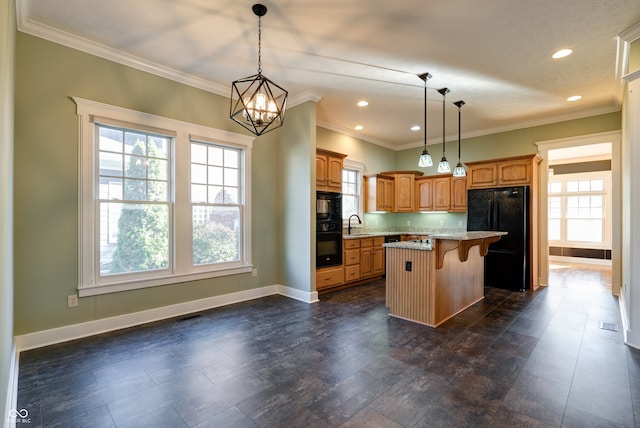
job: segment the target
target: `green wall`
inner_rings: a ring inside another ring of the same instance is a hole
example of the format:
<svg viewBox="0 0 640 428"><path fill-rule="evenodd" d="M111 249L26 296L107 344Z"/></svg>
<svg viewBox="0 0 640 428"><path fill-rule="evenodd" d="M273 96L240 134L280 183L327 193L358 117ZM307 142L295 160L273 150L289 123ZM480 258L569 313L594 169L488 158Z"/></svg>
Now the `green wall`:
<svg viewBox="0 0 640 428"><path fill-rule="evenodd" d="M9 413L8 403L9 385L12 355L14 346L13 333L13 310L12 205L13 187L12 183L13 171L13 109L15 26L15 19L14 2L10 0L0 0L0 422L4 425Z"/></svg>
<svg viewBox="0 0 640 428"><path fill-rule="evenodd" d="M640 69L640 38L631 43L630 46L629 59L628 64L628 68L627 72L632 72Z"/></svg>
<svg viewBox="0 0 640 428"><path fill-rule="evenodd" d="M281 130L283 136L280 140L278 148L278 191L280 203L279 220L282 239L282 256L279 261L282 284L287 286L305 291L315 291L315 285L315 252L315 196L311 195L312 187L315 183L316 107L315 102L306 102L292 111L287 112L286 124Z"/></svg>
<svg viewBox="0 0 640 428"><path fill-rule="evenodd" d="M277 183L273 167L278 162L277 153L269 142L279 135L258 137L254 143L252 177L252 216L253 262L258 272L258 277L245 274L84 298L76 308L67 308L66 296L76 292L78 269L78 127L74 103L68 98L74 96L234 132L246 132L228 118L228 99L25 34L17 33L16 55L15 108L14 266L15 298L14 314L15 334L19 335L239 291L278 283L279 242L276 211Z"/></svg>

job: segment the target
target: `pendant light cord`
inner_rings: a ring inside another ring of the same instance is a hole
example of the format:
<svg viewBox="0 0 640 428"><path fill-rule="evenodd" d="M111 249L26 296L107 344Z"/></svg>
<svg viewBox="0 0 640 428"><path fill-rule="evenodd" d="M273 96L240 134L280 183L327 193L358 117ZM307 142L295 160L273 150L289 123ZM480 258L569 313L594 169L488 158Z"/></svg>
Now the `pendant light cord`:
<svg viewBox="0 0 640 428"><path fill-rule="evenodd" d="M261 16L259 16L258 23L258 74L261 74L261 24Z"/></svg>

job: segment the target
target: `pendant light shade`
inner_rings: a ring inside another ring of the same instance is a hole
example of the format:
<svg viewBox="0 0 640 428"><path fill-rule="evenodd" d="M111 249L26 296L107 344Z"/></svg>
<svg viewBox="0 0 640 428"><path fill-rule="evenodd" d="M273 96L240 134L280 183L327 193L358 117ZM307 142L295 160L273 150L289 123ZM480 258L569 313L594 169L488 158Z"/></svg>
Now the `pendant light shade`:
<svg viewBox="0 0 640 428"><path fill-rule="evenodd" d="M428 73L424 73L417 76L424 81L424 144L424 148L418 162L418 167L431 167L433 164L432 158L427 149L427 81L433 76Z"/></svg>
<svg viewBox="0 0 640 428"><path fill-rule="evenodd" d="M288 92L262 74L261 65L261 17L267 13L267 7L261 4L254 4L251 9L258 18L258 70L257 74L237 80L232 83L230 114L230 118L258 136L277 128L283 125Z"/></svg>
<svg viewBox="0 0 640 428"><path fill-rule="evenodd" d="M445 110L446 94L451 91L447 88L442 88L437 91L443 96L443 103L442 101L443 109L443 124L442 137L443 155L437 169L438 173L447 173L451 172L450 165L446 158L445 151Z"/></svg>
<svg viewBox="0 0 640 428"><path fill-rule="evenodd" d="M458 107L458 163L454 169L453 176L458 177L462 177L466 176L466 170L461 161L461 113L460 108L466 103L461 100L453 103Z"/></svg>

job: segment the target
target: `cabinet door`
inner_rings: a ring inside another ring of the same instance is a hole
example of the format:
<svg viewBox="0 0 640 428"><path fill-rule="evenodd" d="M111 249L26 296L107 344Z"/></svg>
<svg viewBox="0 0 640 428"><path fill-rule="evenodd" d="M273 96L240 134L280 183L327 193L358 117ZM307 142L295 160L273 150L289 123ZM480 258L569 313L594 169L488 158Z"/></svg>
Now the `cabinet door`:
<svg viewBox="0 0 640 428"><path fill-rule="evenodd" d="M389 179L381 179L381 184L384 189L382 200L382 206L384 211L394 211L394 181Z"/></svg>
<svg viewBox="0 0 640 428"><path fill-rule="evenodd" d="M327 167L326 178L327 186L329 190L338 192L342 192L342 178L343 160L339 158L327 157Z"/></svg>
<svg viewBox="0 0 640 428"><path fill-rule="evenodd" d="M451 177L451 207L450 211L455 212L463 212L467 210L467 181L466 177Z"/></svg>
<svg viewBox="0 0 640 428"><path fill-rule="evenodd" d="M395 177L395 212L414 212L415 175L411 174L397 174Z"/></svg>
<svg viewBox="0 0 640 428"><path fill-rule="evenodd" d="M380 247L377 247L372 250L372 275L380 275L384 274L385 268L384 252L384 248Z"/></svg>
<svg viewBox="0 0 640 428"><path fill-rule="evenodd" d="M494 186L498 183L497 176L498 178L497 164L493 163L489 164L482 164L469 166L467 179L468 179L468 188L481 187L489 187Z"/></svg>
<svg viewBox="0 0 640 428"><path fill-rule="evenodd" d="M328 160L327 156L323 155L318 155L317 153L316 158L316 186L318 190L326 190L326 184L327 184L326 180L328 169Z"/></svg>
<svg viewBox="0 0 640 428"><path fill-rule="evenodd" d="M433 211L433 179L417 179L416 182L416 202L418 211Z"/></svg>
<svg viewBox="0 0 640 428"><path fill-rule="evenodd" d="M443 177L434 179L433 184L433 209L436 211L449 211L451 205L450 184L450 177Z"/></svg>
<svg viewBox="0 0 640 428"><path fill-rule="evenodd" d="M531 161L527 159L523 160L519 160L500 162L497 167L498 169L498 180L500 185L504 185L506 186L520 184L528 184L531 180Z"/></svg>
<svg viewBox="0 0 640 428"><path fill-rule="evenodd" d="M371 247L361 248L360 259L360 274L361 278L367 277L372 275L373 270L372 249Z"/></svg>

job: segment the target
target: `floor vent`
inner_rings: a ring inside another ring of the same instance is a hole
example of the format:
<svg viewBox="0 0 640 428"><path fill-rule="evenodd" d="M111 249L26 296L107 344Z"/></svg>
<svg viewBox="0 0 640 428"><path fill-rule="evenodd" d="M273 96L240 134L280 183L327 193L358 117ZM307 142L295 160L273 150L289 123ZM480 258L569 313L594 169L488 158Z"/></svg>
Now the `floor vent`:
<svg viewBox="0 0 640 428"><path fill-rule="evenodd" d="M181 322L197 318L201 317L201 315L199 314L191 314L193 315L189 315L179 318L175 319L179 322Z"/></svg>
<svg viewBox="0 0 640 428"><path fill-rule="evenodd" d="M606 330L618 332L618 325L617 323L613 323L607 322L602 321L601 323L600 321L600 328Z"/></svg>

